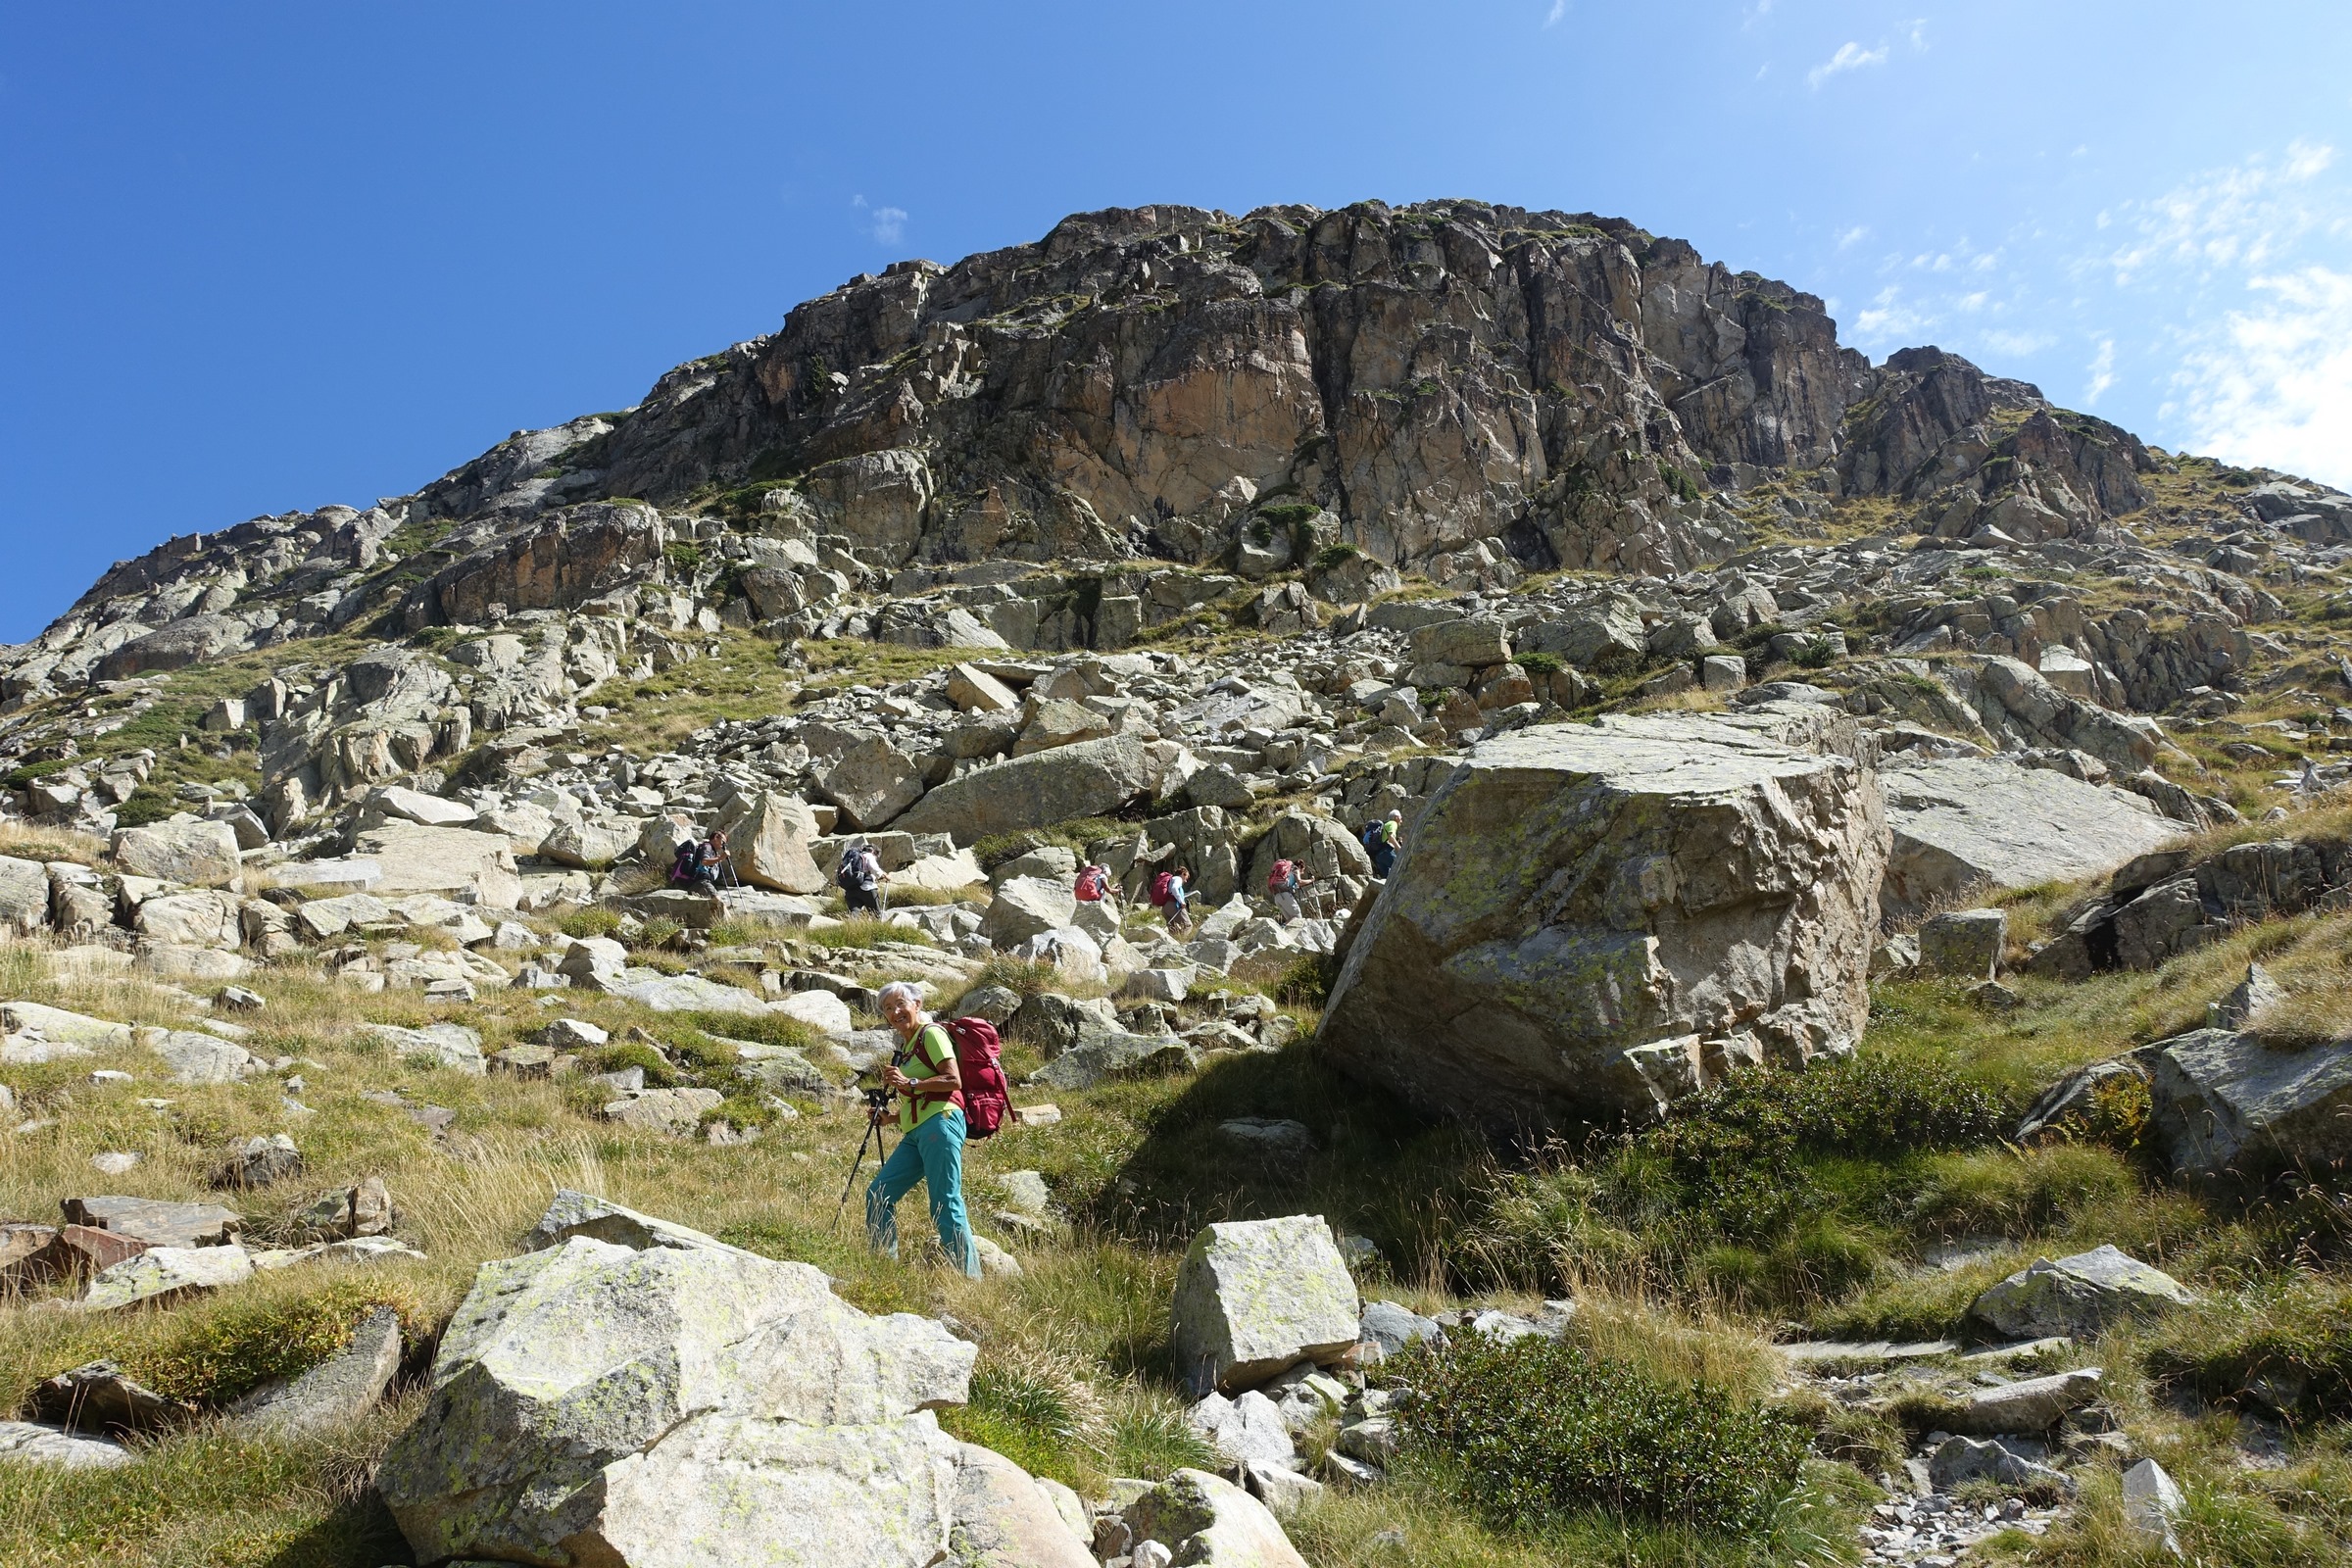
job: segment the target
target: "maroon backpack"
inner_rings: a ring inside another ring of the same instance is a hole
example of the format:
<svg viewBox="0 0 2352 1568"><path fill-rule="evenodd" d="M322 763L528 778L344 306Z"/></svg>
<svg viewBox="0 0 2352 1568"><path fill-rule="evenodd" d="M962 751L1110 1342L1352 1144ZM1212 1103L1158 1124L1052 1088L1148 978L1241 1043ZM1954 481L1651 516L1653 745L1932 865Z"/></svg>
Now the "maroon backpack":
<svg viewBox="0 0 2352 1568"><path fill-rule="evenodd" d="M950 1019L943 1024L955 1046L962 1086L962 1097L967 1138L975 1140L992 1136L1012 1110L1008 1083L1001 1064L1001 1041L997 1029L984 1018L969 1016Z"/></svg>

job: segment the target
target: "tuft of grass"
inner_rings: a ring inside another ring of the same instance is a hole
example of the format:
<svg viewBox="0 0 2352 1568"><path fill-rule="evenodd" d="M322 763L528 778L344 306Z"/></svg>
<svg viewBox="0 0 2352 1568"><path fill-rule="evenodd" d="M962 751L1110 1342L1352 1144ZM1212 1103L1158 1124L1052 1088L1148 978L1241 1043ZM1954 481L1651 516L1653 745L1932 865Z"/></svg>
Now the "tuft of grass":
<svg viewBox="0 0 2352 1568"><path fill-rule="evenodd" d="M588 906L564 911L555 921L559 930L576 940L609 937L619 928L622 917L617 910L602 906Z"/></svg>
<svg viewBox="0 0 2352 1568"><path fill-rule="evenodd" d="M903 943L922 947L936 947L936 943L929 934L918 927L896 925L884 919L862 914L847 918L832 926L808 930L801 934L801 940L816 947L829 950L867 949L882 943Z"/></svg>

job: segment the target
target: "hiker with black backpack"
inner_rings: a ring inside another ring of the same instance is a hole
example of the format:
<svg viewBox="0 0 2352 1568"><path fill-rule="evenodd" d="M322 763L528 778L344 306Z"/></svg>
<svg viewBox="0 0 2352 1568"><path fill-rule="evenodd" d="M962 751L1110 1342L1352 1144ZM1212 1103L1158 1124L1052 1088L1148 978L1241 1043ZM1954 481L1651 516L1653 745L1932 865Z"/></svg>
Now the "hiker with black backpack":
<svg viewBox="0 0 2352 1568"><path fill-rule="evenodd" d="M902 1138L866 1190L866 1223L870 1247L887 1257L898 1258L895 1206L919 1179L925 1185L932 1218L949 1261L968 1277L979 1278L980 1266L962 1192L962 1153L966 1139L990 1137L1011 1110L1007 1083L998 1059L1002 1045L993 1026L978 1018L956 1018L942 1025L925 1010L913 986L895 981L880 990L876 1005L903 1043L883 1070L883 1082L898 1100L897 1119ZM875 1105L868 1115L878 1126L886 1109Z"/></svg>
<svg viewBox="0 0 2352 1568"><path fill-rule="evenodd" d="M836 868L836 880L844 895L846 912L852 914L863 911L878 917L883 913L879 896L879 885L887 878L876 854L869 842L859 839L845 847Z"/></svg>

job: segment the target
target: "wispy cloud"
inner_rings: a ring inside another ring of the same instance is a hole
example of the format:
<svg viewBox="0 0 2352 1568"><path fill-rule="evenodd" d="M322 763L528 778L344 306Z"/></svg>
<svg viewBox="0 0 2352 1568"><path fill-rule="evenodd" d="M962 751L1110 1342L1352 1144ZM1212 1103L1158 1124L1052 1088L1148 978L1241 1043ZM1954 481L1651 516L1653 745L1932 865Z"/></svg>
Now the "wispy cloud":
<svg viewBox="0 0 2352 1568"><path fill-rule="evenodd" d="M860 194L852 197L853 208L866 215L865 231L875 243L895 246L903 240L908 214L906 210L893 206L869 208L865 197Z"/></svg>
<svg viewBox="0 0 2352 1568"><path fill-rule="evenodd" d="M2096 351L2086 369L2088 378L2084 386L2083 403L2085 408L2095 407L2100 398L2114 386L2116 379L2115 370L2116 353L2113 338L2103 338L2098 343Z"/></svg>
<svg viewBox="0 0 2352 1568"><path fill-rule="evenodd" d="M1868 237L1870 231L1867 225L1858 224L1838 232L1836 240L1837 248L1842 251L1848 249Z"/></svg>
<svg viewBox="0 0 2352 1568"><path fill-rule="evenodd" d="M1552 0L1543 25L1546 29L1556 25L1562 21L1568 10L1569 0Z"/></svg>
<svg viewBox="0 0 2352 1568"><path fill-rule="evenodd" d="M2266 267L2320 225L2342 230L2344 214L2328 215L2309 200L2309 187L2335 162L2333 147L2297 140L2276 161L2257 156L2233 167L2202 174L2151 200L2100 215L2101 227L2122 223L2132 235L2105 258L2119 285L2129 285L2146 269L2170 263L2208 270Z"/></svg>
<svg viewBox="0 0 2352 1568"><path fill-rule="evenodd" d="M2172 379L2178 398L2164 411L2177 416L2195 447L2232 462L2278 467L2352 488L2352 273L2314 264L2290 271L2250 277L2246 286L2256 300L2246 309L2229 312L2219 325L2199 335Z"/></svg>
<svg viewBox="0 0 2352 1568"><path fill-rule="evenodd" d="M1866 49L1857 42L1849 41L1840 45L1829 60L1811 69L1807 74L1807 86L1817 91L1828 78L1840 74L1886 64L1890 53L1884 43L1875 49Z"/></svg>

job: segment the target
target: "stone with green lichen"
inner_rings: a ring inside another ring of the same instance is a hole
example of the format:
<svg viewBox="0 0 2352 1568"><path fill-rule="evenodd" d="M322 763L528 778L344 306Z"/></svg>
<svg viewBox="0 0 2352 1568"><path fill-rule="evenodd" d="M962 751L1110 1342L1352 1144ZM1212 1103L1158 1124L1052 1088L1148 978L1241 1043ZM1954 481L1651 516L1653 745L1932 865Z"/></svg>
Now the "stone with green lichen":
<svg viewBox="0 0 2352 1568"><path fill-rule="evenodd" d="M1408 828L1403 856L1348 951L1322 1022L1321 1045L1342 1065L1417 1102L1514 1138L1574 1125L1597 1113L1647 1114L1732 1066L1766 1059L1791 1063L1850 1050L1868 1019L1867 978L1888 835L1865 748L1842 713L1772 703L1746 713L1612 715L1596 724L1541 725L1479 744Z"/></svg>
<svg viewBox="0 0 2352 1568"><path fill-rule="evenodd" d="M1175 1562L1194 1568L1306 1568L1305 1560L1290 1543L1279 1522L1264 1504L1240 1487L1204 1471L1185 1467L1127 1505L1123 1514L1137 1541L1155 1540L1172 1548Z"/></svg>
<svg viewBox="0 0 2352 1568"><path fill-rule="evenodd" d="M817 1269L714 1249L659 1247L643 1251L576 1236L545 1250L484 1264L443 1337L426 1410L387 1454L377 1486L420 1559L470 1555L552 1562L580 1555L591 1542L638 1541L652 1527L615 1511L645 1492L614 1488L622 1476L698 1474L745 1506L747 1475L767 1477L777 1494L821 1495L823 1477L784 1478L794 1455L855 1475L877 1508L913 1509L906 1529L923 1536L929 1425L909 1415L963 1400L975 1350L932 1320L904 1313L874 1318L837 1299ZM688 1463L716 1418L738 1419L761 1457L752 1471ZM645 1564L699 1560L609 1544L585 1560ZM678 1484L662 1509L721 1505ZM816 1446L772 1425L833 1434ZM775 1555L744 1561L845 1560Z"/></svg>
<svg viewBox="0 0 2352 1568"><path fill-rule="evenodd" d="M1971 1306L1971 1314L2001 1333L2020 1340L2055 1336L2092 1337L2113 1324L2193 1302L2194 1297L2173 1277L2108 1245L2054 1261L2042 1259L1983 1292Z"/></svg>
<svg viewBox="0 0 2352 1568"><path fill-rule="evenodd" d="M1253 1387L1305 1360L1330 1361L1345 1353L1359 1339L1357 1291L1327 1222L1316 1214L1213 1224L1196 1236L1179 1270L1172 1307L1171 1333L1177 1369L1197 1393L1240 1391Z"/></svg>

